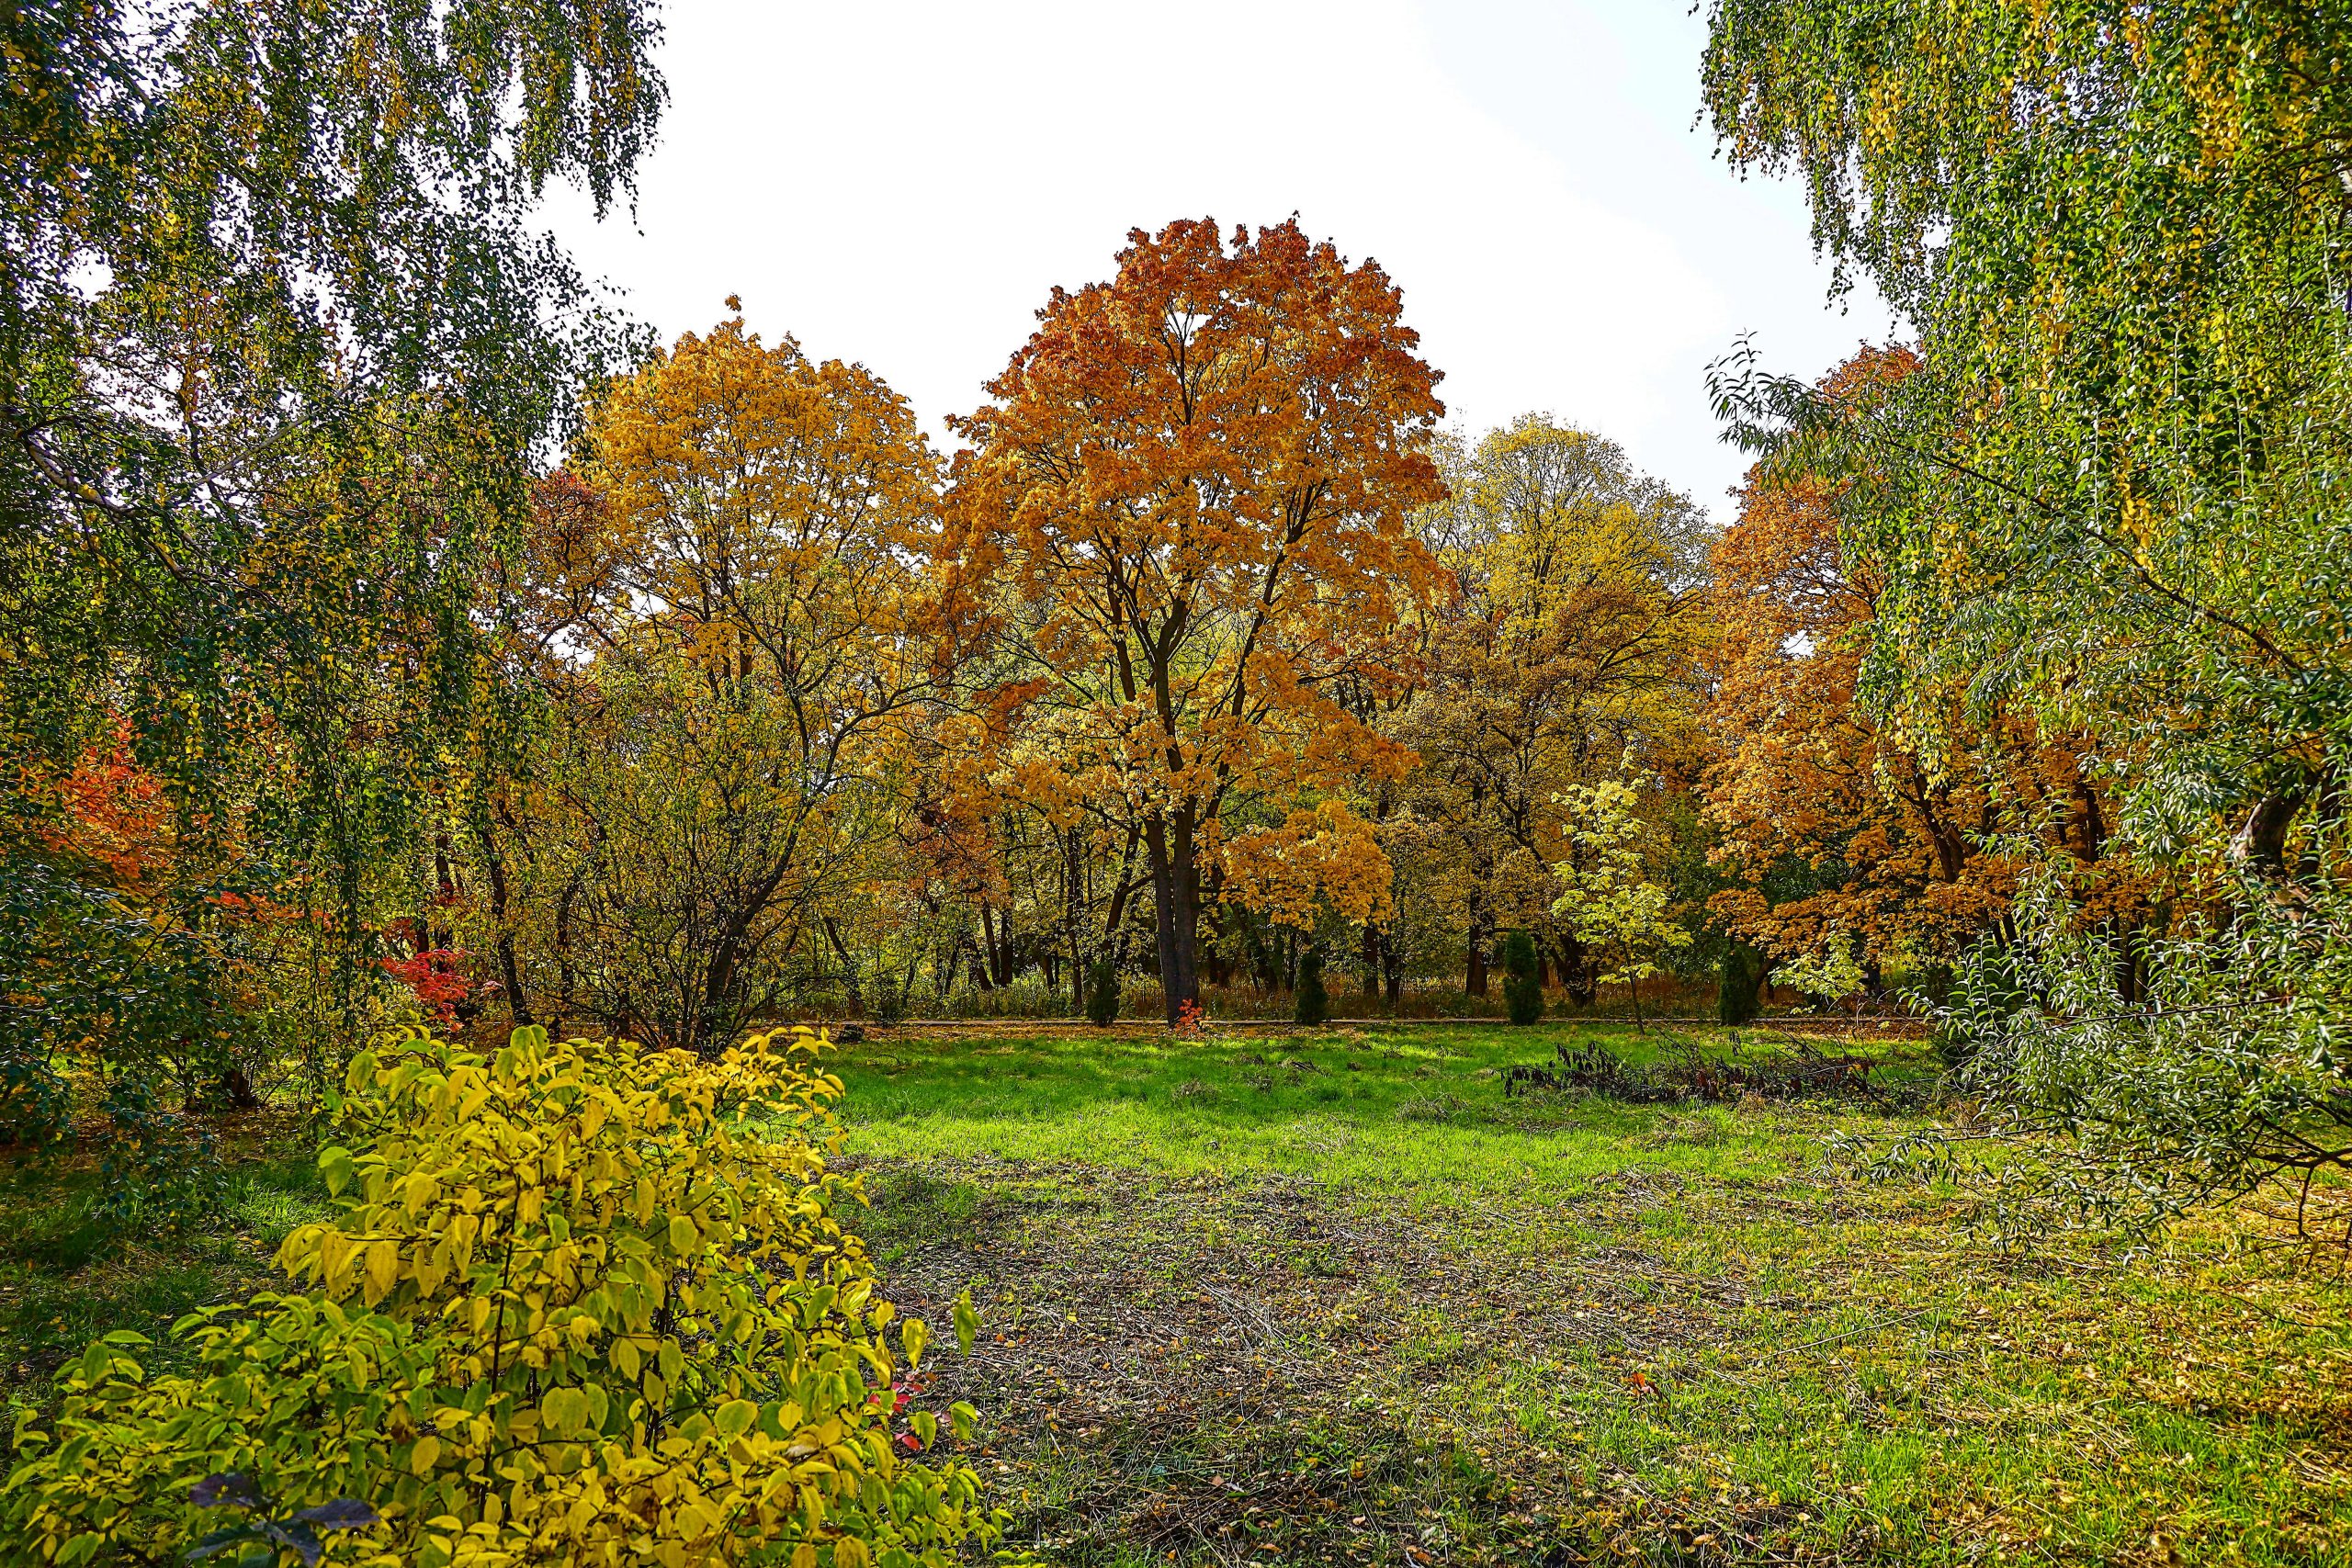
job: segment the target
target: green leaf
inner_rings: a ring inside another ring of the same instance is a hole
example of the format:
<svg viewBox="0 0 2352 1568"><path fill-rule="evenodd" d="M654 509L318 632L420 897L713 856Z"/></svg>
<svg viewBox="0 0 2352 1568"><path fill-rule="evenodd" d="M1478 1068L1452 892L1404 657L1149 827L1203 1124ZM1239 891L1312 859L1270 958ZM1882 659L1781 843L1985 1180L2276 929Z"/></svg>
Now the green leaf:
<svg viewBox="0 0 2352 1568"><path fill-rule="evenodd" d="M971 1353L978 1327L978 1317L973 1304L970 1288L967 1286L955 1300L952 1315L954 1325L961 1353L967 1356Z"/></svg>

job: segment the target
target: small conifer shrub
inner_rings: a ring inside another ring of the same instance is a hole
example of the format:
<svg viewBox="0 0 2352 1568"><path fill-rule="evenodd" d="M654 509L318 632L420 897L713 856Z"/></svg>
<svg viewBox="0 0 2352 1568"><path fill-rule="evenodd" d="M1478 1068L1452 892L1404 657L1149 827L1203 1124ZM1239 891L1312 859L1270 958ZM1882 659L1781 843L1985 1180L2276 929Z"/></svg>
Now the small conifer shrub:
<svg viewBox="0 0 2352 1568"><path fill-rule="evenodd" d="M1329 1018L1329 997L1324 976L1324 961L1319 946L1311 946L1300 956L1295 997L1295 1021L1302 1025L1319 1026Z"/></svg>
<svg viewBox="0 0 2352 1568"><path fill-rule="evenodd" d="M1759 1012L1759 988L1765 975L1763 960L1756 950L1740 942L1728 946L1722 962L1719 974L1718 1015L1721 1022L1736 1027L1752 1022Z"/></svg>
<svg viewBox="0 0 2352 1568"><path fill-rule="evenodd" d="M1505 972L1504 997L1509 1021L1518 1026L1537 1022L1544 1014L1544 1005L1533 940L1524 929L1512 931L1506 941L1503 953Z"/></svg>
<svg viewBox="0 0 2352 1568"><path fill-rule="evenodd" d="M1114 961L1106 956L1097 961L1091 971L1087 993L1086 1013L1091 1022L1099 1027L1108 1027L1119 1015L1121 1000L1118 972Z"/></svg>

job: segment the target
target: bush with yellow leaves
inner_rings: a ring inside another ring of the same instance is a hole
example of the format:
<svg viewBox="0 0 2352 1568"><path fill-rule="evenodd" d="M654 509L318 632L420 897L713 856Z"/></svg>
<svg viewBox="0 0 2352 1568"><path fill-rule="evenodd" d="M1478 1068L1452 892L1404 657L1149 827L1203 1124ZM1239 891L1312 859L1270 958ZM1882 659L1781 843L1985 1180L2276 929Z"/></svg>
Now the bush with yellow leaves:
<svg viewBox="0 0 2352 1568"><path fill-rule="evenodd" d="M306 1288L184 1319L201 1362L195 1376L146 1379L134 1358L138 1336L111 1334L61 1373L62 1408L53 1424L19 1421L17 1464L0 1495L0 1556L12 1562L160 1562L197 1551L234 1562L446 1565L775 1563L780 1568L905 1568L949 1562L1001 1534L968 1465L933 1457L940 1418L907 1403L928 1333L875 1295L872 1265L836 1213L855 1182L826 1168L841 1137L829 1111L842 1087L817 1065L823 1040L803 1029L754 1038L714 1062L616 1043L560 1042L526 1028L490 1059L424 1036L353 1060L336 1114L346 1144L320 1156L330 1188L351 1194L342 1218L290 1234L278 1263ZM973 1325L967 1297L955 1314L967 1347Z"/></svg>

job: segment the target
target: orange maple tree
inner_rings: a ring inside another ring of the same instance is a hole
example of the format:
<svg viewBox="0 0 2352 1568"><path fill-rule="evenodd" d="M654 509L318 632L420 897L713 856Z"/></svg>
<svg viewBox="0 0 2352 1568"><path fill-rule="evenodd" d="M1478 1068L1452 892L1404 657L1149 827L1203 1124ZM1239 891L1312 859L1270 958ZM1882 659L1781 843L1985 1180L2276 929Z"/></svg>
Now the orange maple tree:
<svg viewBox="0 0 2352 1568"><path fill-rule="evenodd" d="M1357 718L1337 696L1342 682L1390 687L1403 677L1399 623L1414 600L1438 592L1442 573L1407 519L1443 492L1427 446L1443 410L1395 287L1374 262L1353 265L1291 222L1229 236L1205 219L1131 234L1113 281L1052 293L1034 336L988 388L992 402L956 426L973 445L955 474L946 607L961 636L986 636L1003 722L992 748L997 783L1114 838L1123 819L1141 829L1154 898L1158 959L1170 1021L1196 998L1203 904L1227 898L1304 925L1315 902L1358 919L1385 913L1388 870L1373 834L1340 797L1347 785L1403 773L1411 753Z"/></svg>
<svg viewBox="0 0 2352 1568"><path fill-rule="evenodd" d="M2132 919L2145 888L2107 852L2109 809L2100 782L2085 770L2069 738L2042 735L2028 714L2007 708L1975 712L1954 692L1922 735L1877 718L1857 696L1883 579L1840 542L1834 493L1818 482L1773 483L1754 473L1740 493L1740 516L1714 547L1715 683L1708 716L1717 757L1708 775L1708 809L1724 837L1715 858L1743 884L1714 895L1710 905L1736 936L1784 958L1849 942L1863 963L1940 964L2007 914L2027 857L2051 852L2072 857L2084 900L2112 917ZM1865 351L1832 374L1828 384L1910 374L1917 357L1897 348ZM1764 889L1773 866L1794 863L1808 872L1809 890L1775 900Z"/></svg>

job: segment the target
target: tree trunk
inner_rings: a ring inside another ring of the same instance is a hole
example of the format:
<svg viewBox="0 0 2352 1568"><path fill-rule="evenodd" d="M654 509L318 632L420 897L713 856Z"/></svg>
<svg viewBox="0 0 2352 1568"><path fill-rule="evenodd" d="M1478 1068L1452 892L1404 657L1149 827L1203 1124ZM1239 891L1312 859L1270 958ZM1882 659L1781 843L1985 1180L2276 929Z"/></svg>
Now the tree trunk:
<svg viewBox="0 0 2352 1568"><path fill-rule="evenodd" d="M508 998L512 1023L517 1030L534 1024L522 982L508 913L508 887L503 858L497 847L490 822L478 817L475 826L482 851L491 896L491 906L495 931L494 948L501 970L501 980Z"/></svg>
<svg viewBox="0 0 2352 1568"><path fill-rule="evenodd" d="M1562 989L1577 1007L1589 1007L1596 998L1596 987L1589 955L1582 942L1572 936L1563 936L1557 939L1557 971Z"/></svg>
<svg viewBox="0 0 2352 1568"><path fill-rule="evenodd" d="M2288 832L2307 801L2303 791L2267 795L2256 804L2230 848L2231 857L2245 869L2266 876L2281 876L2286 870L2284 850Z"/></svg>
<svg viewBox="0 0 2352 1568"><path fill-rule="evenodd" d="M842 967L846 979L851 1009L855 1015L863 1017L865 1010L862 990L860 965L848 951L833 917L826 914L822 919L822 927Z"/></svg>
<svg viewBox="0 0 2352 1568"><path fill-rule="evenodd" d="M1368 999L1378 996L1380 983L1381 932L1374 922L1367 920L1363 927L1363 995Z"/></svg>
<svg viewBox="0 0 2352 1568"><path fill-rule="evenodd" d="M1481 998L1487 996L1487 960L1485 949L1485 927L1487 922L1481 892L1474 888L1471 896L1467 939L1468 949L1464 989L1468 996Z"/></svg>
<svg viewBox="0 0 2352 1568"><path fill-rule="evenodd" d="M1155 897L1155 931L1167 1021L1172 1028L1180 1021L1185 1004L1198 1005L1196 949L1198 920L1198 877L1193 856L1193 829L1189 812L1181 808L1173 814L1156 813L1148 819L1146 835Z"/></svg>
<svg viewBox="0 0 2352 1568"><path fill-rule="evenodd" d="M1086 968L1081 947L1082 900L1084 896L1084 869L1079 829L1071 827L1061 833L1064 864L1064 933L1069 967L1071 1017L1083 1016L1085 1010Z"/></svg>
<svg viewBox="0 0 2352 1568"><path fill-rule="evenodd" d="M576 975L572 963L571 916L581 887L580 878L576 874L568 883L558 901L555 913L554 942L559 977L559 1008L563 1020L568 1021L576 1010Z"/></svg>
<svg viewBox="0 0 2352 1568"><path fill-rule="evenodd" d="M739 960L739 946L731 933L723 937L708 961L697 1009L686 1022L689 1030L687 1047L707 1057L716 1057L725 1047L718 1041L728 995L731 989Z"/></svg>

